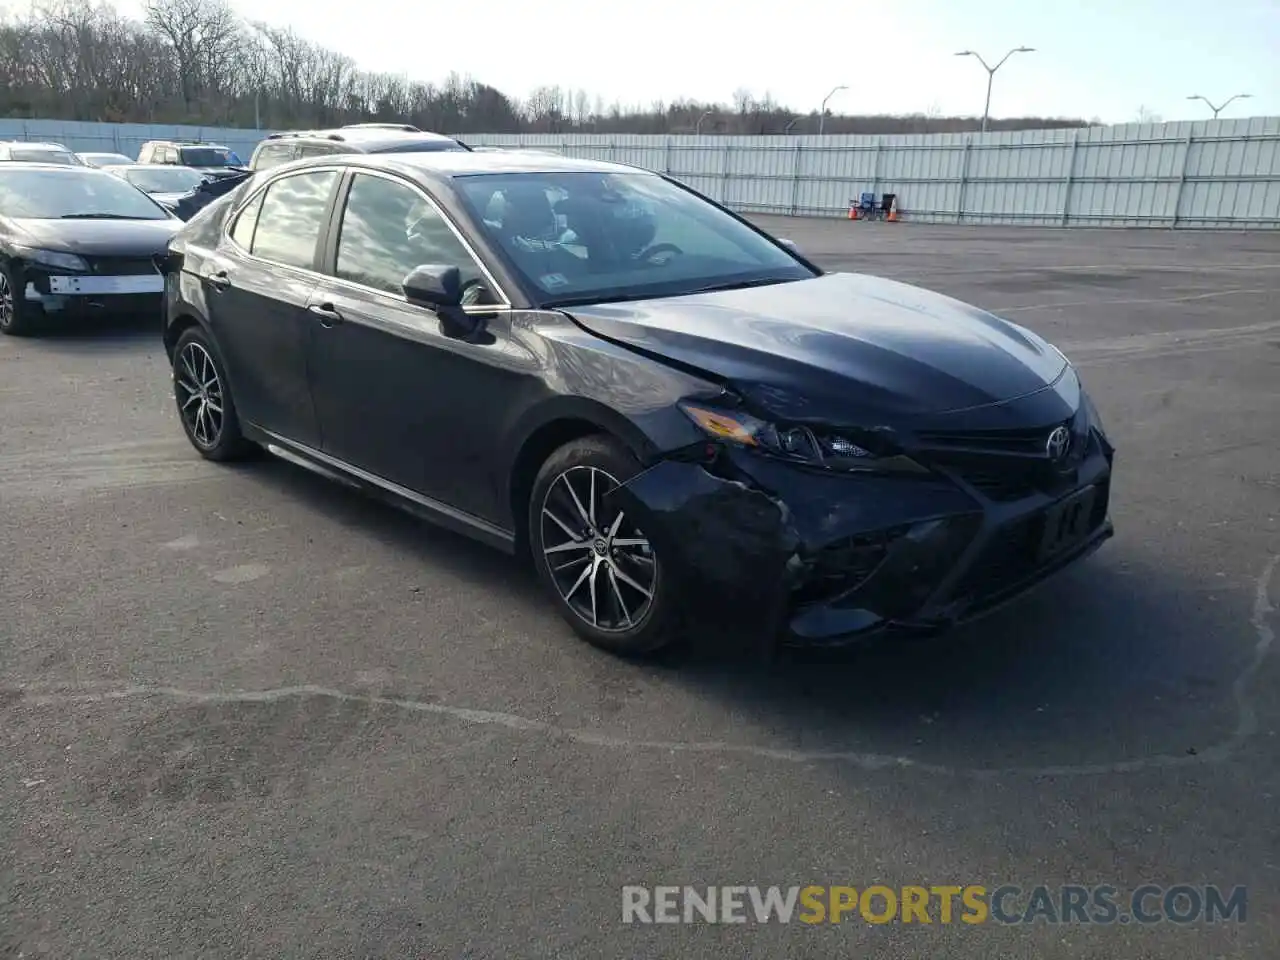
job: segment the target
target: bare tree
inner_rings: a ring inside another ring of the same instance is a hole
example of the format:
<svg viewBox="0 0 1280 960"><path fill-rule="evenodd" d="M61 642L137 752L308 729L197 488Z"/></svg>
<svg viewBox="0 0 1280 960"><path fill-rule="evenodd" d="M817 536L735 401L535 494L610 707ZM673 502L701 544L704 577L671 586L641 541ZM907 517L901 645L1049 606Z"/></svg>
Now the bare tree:
<svg viewBox="0 0 1280 960"><path fill-rule="evenodd" d="M470 77L452 74L435 84L361 69L347 56L310 42L295 31L241 20L224 0L145 0L143 20L131 19L100 0L36 0L39 5L24 15L0 17L0 116L245 126L261 123L275 130L373 120L406 122L455 134L519 132L692 133L703 119L704 133L782 133L795 115L767 93L759 98L744 86L735 92L731 105L684 100L639 106L607 105L600 95L548 85L533 90L523 103ZM832 115L825 124L830 132L907 132L920 129L920 117L855 117ZM998 129L1053 126L1079 127L1083 121L1024 118L994 123ZM944 118L934 109L927 129L975 129L973 118Z"/></svg>

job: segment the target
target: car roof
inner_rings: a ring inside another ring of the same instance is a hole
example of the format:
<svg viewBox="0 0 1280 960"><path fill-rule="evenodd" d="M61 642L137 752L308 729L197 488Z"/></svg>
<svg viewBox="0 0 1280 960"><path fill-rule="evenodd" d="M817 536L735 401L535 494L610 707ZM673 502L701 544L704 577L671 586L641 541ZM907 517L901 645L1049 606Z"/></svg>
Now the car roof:
<svg viewBox="0 0 1280 960"><path fill-rule="evenodd" d="M26 141L0 141L0 145L11 147L16 147L42 149L53 151L67 151L67 148L62 144L54 142Z"/></svg>
<svg viewBox="0 0 1280 960"><path fill-rule="evenodd" d="M271 170L295 169L339 163L447 179L490 174L575 172L622 173L657 175L645 169L624 164L596 160L567 157L558 154L509 151L499 152L436 151L378 154L348 153L295 161Z"/></svg>
<svg viewBox="0 0 1280 960"><path fill-rule="evenodd" d="M377 127L347 127L343 128L282 132L269 135L262 143L283 142L295 142L299 140L316 140L348 144L360 150L375 151L382 147L418 143L459 142L454 138L433 132L400 130Z"/></svg>

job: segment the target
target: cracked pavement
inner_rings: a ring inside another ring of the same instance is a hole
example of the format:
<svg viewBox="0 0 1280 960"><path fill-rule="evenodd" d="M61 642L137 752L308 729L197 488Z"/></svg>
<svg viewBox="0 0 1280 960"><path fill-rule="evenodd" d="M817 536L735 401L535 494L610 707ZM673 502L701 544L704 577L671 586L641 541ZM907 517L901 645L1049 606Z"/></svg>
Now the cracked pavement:
<svg viewBox="0 0 1280 960"><path fill-rule="evenodd" d="M1280 955L1280 875L1277 624L1280 604L1280 234L924 226L760 218L823 264L914 281L997 311L1046 335L1077 362L1119 450L1112 507L1118 535L1093 557L992 618L939 639L756 665L734 655L732 636L645 665L615 660L576 641L514 562L278 461L223 468L196 458L178 427L155 322L80 324L44 338L0 344L0 957L740 957L1265 958ZM1144 883L1249 886L1245 924L1071 925L622 925L623 884L1021 885L1110 883L1125 891Z"/></svg>

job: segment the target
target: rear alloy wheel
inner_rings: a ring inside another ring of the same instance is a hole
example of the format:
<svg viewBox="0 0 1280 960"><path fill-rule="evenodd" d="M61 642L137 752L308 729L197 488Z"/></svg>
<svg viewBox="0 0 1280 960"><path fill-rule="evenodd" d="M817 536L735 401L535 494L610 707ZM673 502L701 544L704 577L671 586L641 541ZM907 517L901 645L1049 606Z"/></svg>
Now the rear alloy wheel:
<svg viewBox="0 0 1280 960"><path fill-rule="evenodd" d="M608 495L636 474L639 464L619 443L603 437L589 437L569 443L550 457L535 482L530 504L530 545L540 577L553 594L561 613L579 635L593 644L614 653L635 655L653 652L673 640L671 607L660 561L644 531Z"/></svg>
<svg viewBox="0 0 1280 960"><path fill-rule="evenodd" d="M190 442L204 458L216 461L239 459L254 449L242 436L234 402L214 349L200 328L194 326L182 335L174 348L173 371L174 395L180 419Z"/></svg>

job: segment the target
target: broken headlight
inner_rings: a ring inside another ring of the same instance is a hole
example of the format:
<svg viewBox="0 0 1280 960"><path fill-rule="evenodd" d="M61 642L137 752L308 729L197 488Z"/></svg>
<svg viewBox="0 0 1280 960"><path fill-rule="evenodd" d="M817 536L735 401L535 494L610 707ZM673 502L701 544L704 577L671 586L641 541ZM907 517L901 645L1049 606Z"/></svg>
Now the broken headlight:
<svg viewBox="0 0 1280 960"><path fill-rule="evenodd" d="M889 445L883 438L858 436L846 431L829 431L805 425L783 426L742 412L682 401L679 408L708 436L765 454L805 464L839 470L882 472L926 472L923 468Z"/></svg>

